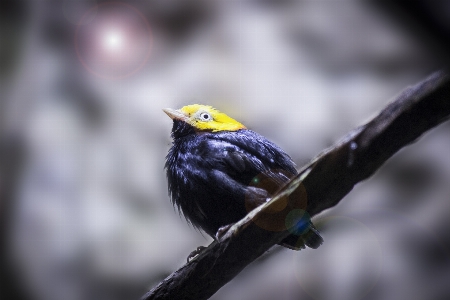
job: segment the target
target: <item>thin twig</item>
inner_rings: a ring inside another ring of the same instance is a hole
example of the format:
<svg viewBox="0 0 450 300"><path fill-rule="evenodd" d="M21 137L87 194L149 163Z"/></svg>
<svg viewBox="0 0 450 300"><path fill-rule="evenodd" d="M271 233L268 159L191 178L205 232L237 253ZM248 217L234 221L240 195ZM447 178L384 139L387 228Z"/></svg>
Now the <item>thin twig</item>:
<svg viewBox="0 0 450 300"><path fill-rule="evenodd" d="M386 160L403 147L413 142L428 130L448 119L450 115L450 78L443 72L436 72L423 81L406 89L388 105L370 122L353 130L340 141L320 154L306 166L269 202L252 211L243 219L230 228L219 242L214 242L196 258L173 273L145 295L141 300L160 299L207 299L263 253L289 235L288 231L267 231L256 225L256 221L280 201L284 200L283 194L290 194L292 190L300 186L306 190L308 213L313 216L337 204L356 184L372 175Z"/></svg>

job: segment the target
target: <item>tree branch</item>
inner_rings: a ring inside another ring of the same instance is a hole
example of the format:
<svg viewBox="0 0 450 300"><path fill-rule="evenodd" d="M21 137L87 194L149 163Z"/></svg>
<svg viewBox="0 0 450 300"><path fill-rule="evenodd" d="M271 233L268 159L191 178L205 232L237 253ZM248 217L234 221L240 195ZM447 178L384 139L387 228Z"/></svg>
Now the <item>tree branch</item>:
<svg viewBox="0 0 450 300"><path fill-rule="evenodd" d="M196 258L173 273L145 295L141 300L158 299L207 299L235 276L244 268L274 245L290 234L288 230L280 231L266 231L257 225L258 221L295 190L304 189L307 200L307 210L311 217L337 204L356 184L372 175L386 160L403 147L418 139L423 133L449 118L450 114L450 78L443 72L436 72L423 81L404 90L393 102L388 105L370 122L353 130L337 143L320 154L301 170L272 200L250 212L246 217L231 227L219 242L214 242Z"/></svg>

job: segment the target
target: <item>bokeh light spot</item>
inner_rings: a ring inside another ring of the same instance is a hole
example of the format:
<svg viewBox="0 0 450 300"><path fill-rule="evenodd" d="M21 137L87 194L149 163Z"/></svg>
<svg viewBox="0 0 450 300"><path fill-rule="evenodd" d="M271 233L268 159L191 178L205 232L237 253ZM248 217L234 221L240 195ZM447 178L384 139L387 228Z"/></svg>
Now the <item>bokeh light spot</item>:
<svg viewBox="0 0 450 300"><path fill-rule="evenodd" d="M301 231L301 228L293 229L296 225L300 226L297 221L303 217L300 216L307 215L300 213L305 211L307 206L307 191L302 183L289 195L284 196L275 201L269 201L264 212L252 218L252 221L259 227L269 231L282 231L291 229L297 232ZM256 188L266 191L271 196L276 194L280 187L280 182L276 180L269 174L283 174L287 179L293 176L286 171L281 169L273 169L267 174L261 173L256 176L250 181L249 186L250 187L245 195L245 207L248 213L260 205L265 203L269 198L262 199L262 195L250 188Z"/></svg>
<svg viewBox="0 0 450 300"><path fill-rule="evenodd" d="M293 209L287 214L285 222L286 226L287 229L293 234L299 236L303 234L308 230L309 226L310 219L309 215L305 210L299 209Z"/></svg>
<svg viewBox="0 0 450 300"><path fill-rule="evenodd" d="M144 15L134 7L128 4L120 2L107 2L94 6L85 13L79 21L75 36L75 47L78 58L82 66L89 72L99 77L111 79L120 79L128 77L134 74L141 69L149 59L151 47L152 39L150 27Z"/></svg>
<svg viewBox="0 0 450 300"><path fill-rule="evenodd" d="M107 50L115 52L119 51L123 48L124 38L122 34L118 31L112 30L104 35L104 45L106 49Z"/></svg>

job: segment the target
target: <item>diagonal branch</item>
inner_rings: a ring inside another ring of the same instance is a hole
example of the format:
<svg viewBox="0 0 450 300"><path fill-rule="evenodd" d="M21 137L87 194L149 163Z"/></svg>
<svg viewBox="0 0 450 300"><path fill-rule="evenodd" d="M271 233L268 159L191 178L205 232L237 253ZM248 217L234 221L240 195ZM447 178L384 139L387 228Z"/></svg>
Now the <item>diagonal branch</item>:
<svg viewBox="0 0 450 300"><path fill-rule="evenodd" d="M356 184L372 175L386 160L403 147L413 142L428 130L448 119L450 115L450 77L443 72L436 72L423 81L404 90L393 102L388 105L370 122L351 131L340 141L320 154L300 171L272 200L249 213L246 217L231 227L219 242L214 242L196 258L173 273L145 295L141 300L158 299L207 299L253 261L289 234L288 230L276 232L266 231L255 224L257 220L300 186L306 190L308 213L313 216L337 204Z"/></svg>

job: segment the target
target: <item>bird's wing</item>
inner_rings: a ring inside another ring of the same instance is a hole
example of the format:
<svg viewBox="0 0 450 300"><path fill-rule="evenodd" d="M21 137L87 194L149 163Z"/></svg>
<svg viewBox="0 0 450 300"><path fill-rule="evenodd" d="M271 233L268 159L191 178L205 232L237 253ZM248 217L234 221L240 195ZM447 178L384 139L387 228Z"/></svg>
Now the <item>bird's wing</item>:
<svg viewBox="0 0 450 300"><path fill-rule="evenodd" d="M208 150L203 153L204 161L212 171L210 179L216 181L219 189L227 189L234 192L238 192L245 196L246 202L250 203L253 208L265 202L295 174L290 173L294 169L293 164L287 168L275 161L275 154L268 151L264 151L256 155L248 144L239 146L234 143L222 140L212 139L207 140L208 147L200 147Z"/></svg>
<svg viewBox="0 0 450 300"><path fill-rule="evenodd" d="M289 155L276 145L257 133L250 130L241 130L236 132L223 132L217 135L217 138L222 141L230 143L246 153L251 157L258 158L262 163L264 169L282 169L292 174L297 174L295 163L292 160Z"/></svg>
<svg viewBox="0 0 450 300"><path fill-rule="evenodd" d="M267 201L297 173L295 165L287 154L275 145L256 133L238 135L235 131L231 134L221 134L219 139L208 139L208 147L202 148L207 150L204 161L211 163L209 167L213 170L211 178L219 189L227 189L234 192L238 191L244 194L246 208L248 212ZM294 233L280 243L292 249L300 250L305 245L311 248L317 248L324 241L309 219L305 219L307 226L302 225L301 232ZM297 189L292 195L294 201L290 202L288 210L306 209L306 200L301 189Z"/></svg>

